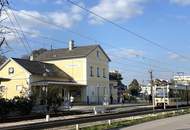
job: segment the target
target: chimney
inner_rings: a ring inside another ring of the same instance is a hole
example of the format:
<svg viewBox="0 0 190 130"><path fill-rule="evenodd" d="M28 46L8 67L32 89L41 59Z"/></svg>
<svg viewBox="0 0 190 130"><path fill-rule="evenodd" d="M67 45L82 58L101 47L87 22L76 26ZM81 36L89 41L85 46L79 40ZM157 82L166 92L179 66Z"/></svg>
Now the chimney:
<svg viewBox="0 0 190 130"><path fill-rule="evenodd" d="M69 43L69 50L71 51L74 47L74 40L70 40Z"/></svg>
<svg viewBox="0 0 190 130"><path fill-rule="evenodd" d="M31 62L32 61L34 60L34 58L33 54L29 56Z"/></svg>

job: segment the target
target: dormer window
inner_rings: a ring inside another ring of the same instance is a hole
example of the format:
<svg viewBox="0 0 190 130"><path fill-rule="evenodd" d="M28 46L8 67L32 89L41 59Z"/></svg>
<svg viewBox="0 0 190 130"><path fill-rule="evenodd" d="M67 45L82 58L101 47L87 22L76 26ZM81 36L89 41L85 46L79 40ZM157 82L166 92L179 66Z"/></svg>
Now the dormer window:
<svg viewBox="0 0 190 130"><path fill-rule="evenodd" d="M8 69L8 73L9 75L14 74L14 69L15 68L11 67L9 68Z"/></svg>

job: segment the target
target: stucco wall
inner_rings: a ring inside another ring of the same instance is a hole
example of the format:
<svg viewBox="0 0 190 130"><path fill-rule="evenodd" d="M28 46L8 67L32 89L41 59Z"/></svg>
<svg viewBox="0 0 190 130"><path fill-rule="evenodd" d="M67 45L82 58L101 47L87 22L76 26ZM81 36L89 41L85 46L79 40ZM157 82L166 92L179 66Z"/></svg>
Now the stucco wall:
<svg viewBox="0 0 190 130"><path fill-rule="evenodd" d="M5 82L1 82L1 85L0 86L5 86L5 88L6 88L3 96L4 98L8 98L9 99L14 98L14 96L20 96L20 91L16 90L16 86L18 85L21 86L26 89L29 89L29 84L28 86L29 81L29 77L30 73L29 73L14 61L13 60L9 60L11 61L7 63L7 65L0 70L0 76L2 77L12 79L9 81ZM10 67L13 67L14 69L14 74L11 74L9 75L8 71Z"/></svg>
<svg viewBox="0 0 190 130"><path fill-rule="evenodd" d="M46 63L50 63L54 64L69 75L78 83L80 84L87 85L87 81L86 68L86 58L76 58L72 59L65 59L59 60L45 61Z"/></svg>
<svg viewBox="0 0 190 130"><path fill-rule="evenodd" d="M96 48L91 54L87 56L87 82L88 86L87 91L87 96L89 96L92 102L102 102L105 96L109 99L109 62L107 58L100 48ZM97 67L99 67L100 76L98 78L97 73ZM92 66L93 68L93 76L91 76L90 67ZM105 78L103 75L103 69L105 69ZM99 57L97 57L97 50L99 53Z"/></svg>

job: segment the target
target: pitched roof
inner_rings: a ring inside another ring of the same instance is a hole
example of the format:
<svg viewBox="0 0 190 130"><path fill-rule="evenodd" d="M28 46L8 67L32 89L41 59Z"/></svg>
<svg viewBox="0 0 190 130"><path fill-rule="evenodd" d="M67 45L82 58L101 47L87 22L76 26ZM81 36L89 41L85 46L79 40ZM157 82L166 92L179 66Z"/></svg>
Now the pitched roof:
<svg viewBox="0 0 190 130"><path fill-rule="evenodd" d="M50 50L45 52L41 54L36 57L34 57L34 60L38 60L42 61L49 60L61 59L76 58L85 57L87 56L98 47L100 48L109 60L110 62L110 59L101 47L100 45L90 45L86 46L75 47L71 50L67 49L69 48L56 49Z"/></svg>
<svg viewBox="0 0 190 130"><path fill-rule="evenodd" d="M63 78L67 80L72 80L72 78L67 74L63 71L53 64L45 63L38 61L32 61L23 59L13 58L12 59L28 71L32 74L37 75L44 76L45 73L46 75L46 76L50 77Z"/></svg>

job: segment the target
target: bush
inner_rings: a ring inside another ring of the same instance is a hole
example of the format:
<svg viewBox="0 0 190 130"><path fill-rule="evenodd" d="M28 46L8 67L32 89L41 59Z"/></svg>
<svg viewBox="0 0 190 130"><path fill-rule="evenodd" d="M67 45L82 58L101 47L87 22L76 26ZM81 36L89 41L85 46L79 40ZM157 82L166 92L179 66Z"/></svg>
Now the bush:
<svg viewBox="0 0 190 130"><path fill-rule="evenodd" d="M3 119L7 117L7 115L11 112L9 111L13 110L13 105L10 100L7 100L3 98L1 99L0 100L0 118L4 118Z"/></svg>
<svg viewBox="0 0 190 130"><path fill-rule="evenodd" d="M33 106L31 100L28 99L23 97L14 97L14 98L9 100L7 99L1 98L0 101L0 118L3 119L7 118L7 115L8 117L11 113L15 113L13 114L18 113L20 115L26 115L30 113L32 109Z"/></svg>
<svg viewBox="0 0 190 130"><path fill-rule="evenodd" d="M33 105L32 106L32 101L27 98L21 97L14 97L13 102L15 106L15 111L17 111L22 115L26 115L30 113L32 109Z"/></svg>
<svg viewBox="0 0 190 130"><path fill-rule="evenodd" d="M126 100L130 103L136 103L137 101L136 97L134 96L133 96L126 94L125 96L125 100Z"/></svg>

